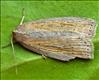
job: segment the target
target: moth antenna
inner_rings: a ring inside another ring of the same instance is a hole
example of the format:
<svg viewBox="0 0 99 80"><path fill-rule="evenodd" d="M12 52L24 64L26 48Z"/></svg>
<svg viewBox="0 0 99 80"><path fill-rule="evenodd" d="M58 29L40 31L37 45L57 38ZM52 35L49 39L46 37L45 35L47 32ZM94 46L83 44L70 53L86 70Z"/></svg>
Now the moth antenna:
<svg viewBox="0 0 99 80"><path fill-rule="evenodd" d="M13 41L13 37L11 37L11 44L13 52L14 61L15 63L15 72L17 76L18 71L17 70L16 59L14 46Z"/></svg>
<svg viewBox="0 0 99 80"><path fill-rule="evenodd" d="M24 14L25 12L23 7L22 12L22 18L20 24L21 25L22 25L25 17Z"/></svg>

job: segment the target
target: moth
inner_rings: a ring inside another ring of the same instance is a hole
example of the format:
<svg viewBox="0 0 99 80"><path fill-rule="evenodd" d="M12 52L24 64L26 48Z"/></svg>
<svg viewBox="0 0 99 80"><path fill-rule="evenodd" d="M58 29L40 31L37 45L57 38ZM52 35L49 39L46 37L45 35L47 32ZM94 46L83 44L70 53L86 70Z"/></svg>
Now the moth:
<svg viewBox="0 0 99 80"><path fill-rule="evenodd" d="M95 36L96 28L96 22L92 19L88 18L72 17L58 17L60 18L56 18L42 19L33 21L24 23L18 26L13 32L13 38L16 42L20 43L23 47L27 48L27 49L47 57L60 60L63 61L68 61L72 59L78 58L89 59L93 59L94 57L94 47L92 42L92 38Z"/></svg>

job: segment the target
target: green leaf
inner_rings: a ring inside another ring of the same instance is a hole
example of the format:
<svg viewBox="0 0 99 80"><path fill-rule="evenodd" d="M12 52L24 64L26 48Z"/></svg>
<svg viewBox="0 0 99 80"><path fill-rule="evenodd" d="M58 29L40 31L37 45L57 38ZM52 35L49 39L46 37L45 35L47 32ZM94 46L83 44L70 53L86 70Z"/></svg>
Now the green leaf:
<svg viewBox="0 0 99 80"><path fill-rule="evenodd" d="M48 58L44 60L41 56L33 52L28 51L18 44L14 44L16 56L16 62L14 59L11 46L1 49L1 79L4 80L98 80L99 78L98 74L99 74L99 32L99 26L97 26L97 29L95 38L93 40L93 44L94 42L95 49L94 53L95 57L93 60L88 60L78 59L72 60L68 62L62 62ZM87 17L92 18L96 20L97 24L99 23L99 2L97 1L1 1L1 46L3 46L9 44L10 42L12 31L19 25L22 15L21 17L22 8L25 8L25 20L24 22L45 18L58 17L72 16ZM15 70L17 67L17 74L16 74Z"/></svg>

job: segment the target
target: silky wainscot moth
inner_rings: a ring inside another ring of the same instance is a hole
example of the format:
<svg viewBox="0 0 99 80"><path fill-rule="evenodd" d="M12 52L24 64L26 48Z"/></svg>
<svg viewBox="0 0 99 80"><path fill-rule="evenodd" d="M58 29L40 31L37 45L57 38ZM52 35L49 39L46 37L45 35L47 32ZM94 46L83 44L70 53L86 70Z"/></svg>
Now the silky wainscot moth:
<svg viewBox="0 0 99 80"><path fill-rule="evenodd" d="M75 58L93 59L94 57L94 49L92 41L92 39L95 35L96 29L96 22L92 19L88 18L72 17L65 17L61 18L62 17L58 18L43 19L30 22L27 22L20 25L13 31L13 39L17 42L18 42L24 47L39 54L52 58L57 59L63 61L68 61Z"/></svg>

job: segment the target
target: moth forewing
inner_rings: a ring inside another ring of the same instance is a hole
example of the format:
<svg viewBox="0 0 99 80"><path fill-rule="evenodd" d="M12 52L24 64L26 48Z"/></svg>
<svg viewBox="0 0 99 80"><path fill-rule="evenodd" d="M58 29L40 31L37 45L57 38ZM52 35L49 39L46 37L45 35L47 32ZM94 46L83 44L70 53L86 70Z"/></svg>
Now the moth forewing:
<svg viewBox="0 0 99 80"><path fill-rule="evenodd" d="M68 60L76 58L76 57L88 59L92 59L93 57L92 55L93 51L93 45L91 41L91 39L95 33L95 23L94 21L90 19L86 19L73 17L65 17L63 18L56 18L40 20L30 22L26 23L25 23L17 28L13 33L14 39L21 44L26 48L30 50L46 56L56 59L64 61L68 61Z"/></svg>
<svg viewBox="0 0 99 80"><path fill-rule="evenodd" d="M69 31L79 33L85 37L89 37L92 38L92 37L95 33L96 23L93 19L89 19L88 17L88 19L84 18L68 17L63 17L65 18L56 18L46 19L38 20L26 23L25 23L23 27L26 27L24 29L30 30L34 30L34 29L38 31L40 30L41 32L41 30L44 31L67 31L65 32Z"/></svg>

